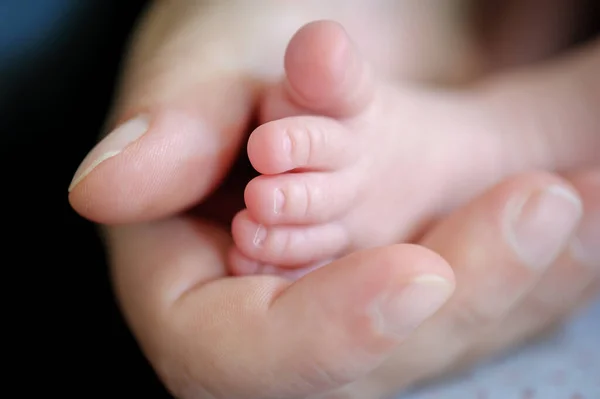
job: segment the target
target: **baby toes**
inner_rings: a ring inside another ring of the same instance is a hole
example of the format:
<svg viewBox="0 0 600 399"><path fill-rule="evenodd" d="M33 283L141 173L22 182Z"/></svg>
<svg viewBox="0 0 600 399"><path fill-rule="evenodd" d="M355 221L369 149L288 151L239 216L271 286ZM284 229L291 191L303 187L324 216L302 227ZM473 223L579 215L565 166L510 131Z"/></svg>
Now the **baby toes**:
<svg viewBox="0 0 600 399"><path fill-rule="evenodd" d="M264 225L286 224L290 225L322 224L343 216L355 201L357 190L357 179L346 172L342 171L333 173L321 172L288 173L272 176L260 176L252 180L247 186L245 192L245 202L250 216L257 222Z"/></svg>
<svg viewBox="0 0 600 399"><path fill-rule="evenodd" d="M233 247L229 250L228 263L230 273L235 276L268 275L273 275L285 278L291 280L296 280L313 271L330 263L333 259L324 260L319 262L292 268L280 267L275 265L260 263L259 261L246 257L237 248Z"/></svg>
<svg viewBox="0 0 600 399"><path fill-rule="evenodd" d="M261 174L278 174L297 169L308 170L334 170L343 167L356 157L358 144L349 133L345 127L335 120L324 117L302 116L281 119L261 125L250 136L247 147L249 158L254 168Z"/></svg>
<svg viewBox="0 0 600 399"><path fill-rule="evenodd" d="M370 66L344 28L336 22L323 20L309 23L304 26L293 36L286 50L284 59L285 77L264 99L261 112L261 121L269 121L301 113L323 115L340 118L354 117L366 109L372 101L376 87Z"/></svg>
<svg viewBox="0 0 600 399"><path fill-rule="evenodd" d="M336 223L302 226L265 226L258 223L251 218L246 209L237 214L232 223L232 236L237 248L245 257L263 264L272 264L291 267L301 266L332 257L341 252L347 247L349 238L343 225Z"/></svg>

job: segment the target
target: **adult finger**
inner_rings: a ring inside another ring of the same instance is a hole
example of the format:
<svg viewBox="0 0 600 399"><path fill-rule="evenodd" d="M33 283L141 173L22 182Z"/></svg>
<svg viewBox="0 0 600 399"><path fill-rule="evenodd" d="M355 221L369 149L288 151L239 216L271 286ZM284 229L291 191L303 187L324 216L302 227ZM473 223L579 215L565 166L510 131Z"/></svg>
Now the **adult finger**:
<svg viewBox="0 0 600 399"><path fill-rule="evenodd" d="M493 157L484 172L494 176L500 173L520 173L532 170L547 170L563 172L569 170L597 167L600 150L600 137L598 130L600 115L597 111L597 106L600 102L600 38L555 60L493 77L477 87L476 99L484 126L477 126L481 133L487 135L493 146L498 149L498 158Z"/></svg>
<svg viewBox="0 0 600 399"><path fill-rule="evenodd" d="M130 223L155 219L186 209L201 199L216 186L226 173L238 152L254 106L258 88L257 84L231 65L242 67L242 63L232 62L224 47L215 46L213 39L219 28L215 25L215 4L194 1L164 2L156 1L146 16L133 40L108 128L112 130L87 156L77 170L70 187L69 199L73 208L84 217L96 222L109 224Z"/></svg>
<svg viewBox="0 0 600 399"><path fill-rule="evenodd" d="M451 370L482 334L492 329L515 308L537 283L570 241L580 219L582 207L576 191L567 183L555 176L535 173L519 176L501 183L437 224L423 239L422 244L440 254L453 268L456 278L456 289L452 297L436 315L421 326L396 352L383 366L366 379L346 389L355 392L373 391L373 397L382 397Z"/></svg>
<svg viewBox="0 0 600 399"><path fill-rule="evenodd" d="M567 175L568 179L582 198L584 213L574 239L530 293L525 297L518 306L505 317L499 326L488 334L484 335L468 354L466 358L473 358L475 354L495 352L509 345L523 341L559 324L566 318L570 317L580 308L596 298L600 291L600 208L600 170L596 169Z"/></svg>
<svg viewBox="0 0 600 399"><path fill-rule="evenodd" d="M353 254L314 272L295 282L272 276L224 277L224 253L230 243L225 232L189 219L173 219L160 222L110 228L107 235L116 291L129 324L153 366L171 391L179 398L296 398L338 387L362 376L383 362L396 346L443 304L453 290L453 277L449 266L438 256L424 248L411 245L399 245Z"/></svg>

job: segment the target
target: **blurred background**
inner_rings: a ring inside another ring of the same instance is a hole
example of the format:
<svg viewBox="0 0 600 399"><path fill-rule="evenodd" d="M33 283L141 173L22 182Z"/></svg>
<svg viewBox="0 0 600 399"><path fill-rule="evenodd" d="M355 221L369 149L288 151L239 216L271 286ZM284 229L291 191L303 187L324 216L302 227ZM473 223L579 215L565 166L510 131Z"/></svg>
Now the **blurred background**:
<svg viewBox="0 0 600 399"><path fill-rule="evenodd" d="M94 226L74 213L67 202L67 187L77 166L95 142L108 110L121 60L129 34L147 2L143 0L0 0L0 155L1 201L6 214L2 244L4 256L2 261L5 317L3 321L9 378L4 378L5 386L15 385L20 395L38 391L67 397L76 396L138 397L153 398L168 397L142 356L122 320L112 294L102 249ZM600 21L598 0L585 0L595 12L585 14L587 22ZM575 39L589 37L588 24L582 24ZM492 0L487 14L494 16L498 1Z"/></svg>
<svg viewBox="0 0 600 399"><path fill-rule="evenodd" d="M66 397L167 397L135 345L120 317L112 296L101 246L93 225L83 220L71 210L67 201L67 189L76 167L95 142L108 109L121 56L130 30L146 2L141 0L0 0L0 110L2 205L8 219L2 241L4 256L2 263L6 316L3 323L10 378L3 379L5 386L15 385L19 396L38 391Z"/></svg>

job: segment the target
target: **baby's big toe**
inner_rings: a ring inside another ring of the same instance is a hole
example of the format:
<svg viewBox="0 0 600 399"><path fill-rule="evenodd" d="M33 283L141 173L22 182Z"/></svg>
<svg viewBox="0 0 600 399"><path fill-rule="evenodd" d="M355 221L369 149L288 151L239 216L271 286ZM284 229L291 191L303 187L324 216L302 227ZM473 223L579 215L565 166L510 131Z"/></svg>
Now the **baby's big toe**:
<svg viewBox="0 0 600 399"><path fill-rule="evenodd" d="M291 40L286 50L284 63L286 74L286 79L282 87L290 99L290 103L304 109L309 113L325 115L333 117L352 117L365 109L372 99L375 87L368 64L342 26L336 22L323 20L309 23L300 29ZM268 118L268 112L263 115Z"/></svg>

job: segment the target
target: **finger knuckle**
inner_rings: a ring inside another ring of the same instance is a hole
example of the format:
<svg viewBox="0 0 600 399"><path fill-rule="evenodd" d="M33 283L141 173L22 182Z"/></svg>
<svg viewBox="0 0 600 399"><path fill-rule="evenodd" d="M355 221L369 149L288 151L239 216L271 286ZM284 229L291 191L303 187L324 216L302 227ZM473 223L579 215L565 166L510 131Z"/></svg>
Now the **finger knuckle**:
<svg viewBox="0 0 600 399"><path fill-rule="evenodd" d="M455 308L453 314L453 325L460 331L466 332L484 328L497 322L501 316L492 308L487 307L481 303L471 302L466 302Z"/></svg>

